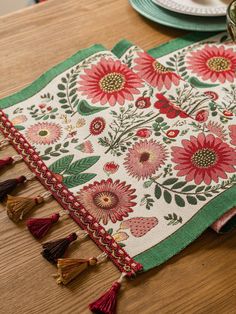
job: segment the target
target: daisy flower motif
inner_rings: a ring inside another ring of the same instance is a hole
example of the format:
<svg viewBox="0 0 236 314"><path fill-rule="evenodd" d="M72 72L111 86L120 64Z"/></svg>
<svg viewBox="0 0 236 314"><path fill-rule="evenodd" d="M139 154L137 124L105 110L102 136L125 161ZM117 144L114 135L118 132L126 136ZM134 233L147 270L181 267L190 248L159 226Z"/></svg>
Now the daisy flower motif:
<svg viewBox="0 0 236 314"><path fill-rule="evenodd" d="M151 86L156 87L160 90L163 88L170 89L173 84L177 86L179 85L180 77L176 74L165 67L156 60L144 52L140 52L138 53L139 57L133 60L136 64L133 69L138 73L140 77L141 77L151 85Z"/></svg>
<svg viewBox="0 0 236 314"><path fill-rule="evenodd" d="M147 178L154 174L165 162L167 155L164 145L152 140L145 140L136 143L131 147L126 155L124 165L128 173L133 177L137 178L138 180Z"/></svg>
<svg viewBox="0 0 236 314"><path fill-rule="evenodd" d="M89 131L90 129L90 134L95 136L100 134L104 131L106 124L105 120L101 117L98 117L94 118L90 124Z"/></svg>
<svg viewBox="0 0 236 314"><path fill-rule="evenodd" d="M186 181L190 181L194 180L195 184L199 185L203 182L207 185L211 184L212 181L218 183L220 178L227 179L227 173L235 173L236 157L235 151L226 143L211 134L205 135L204 133L200 133L197 137L191 136L189 140L182 140L182 147L176 146L172 147L172 161L177 165L173 168L178 171L176 176L184 176Z"/></svg>
<svg viewBox="0 0 236 314"><path fill-rule="evenodd" d="M29 127L26 132L26 136L30 143L43 145L52 144L59 140L62 134L61 127L59 124L46 122L39 122Z"/></svg>
<svg viewBox="0 0 236 314"><path fill-rule="evenodd" d="M110 106L113 106L117 103L123 106L126 100L131 101L134 99L134 95L140 94L139 88L143 86L140 78L134 73L125 65L118 60L114 60L110 58L102 58L96 65L92 65L90 69L84 69L85 74L82 74L78 83L78 90L89 99L91 99L92 103L96 103L98 102L102 105L109 103Z"/></svg>
<svg viewBox="0 0 236 314"><path fill-rule="evenodd" d="M126 182L122 182L119 180L114 181L110 179L99 181L82 188L78 194L78 199L81 204L96 218L98 222L103 221L101 222L105 225L110 221L114 223L117 221L122 221L124 217L128 217L129 213L133 212L133 207L137 204L133 201L137 196L133 193L137 190L131 188L131 185L126 185Z"/></svg>
<svg viewBox="0 0 236 314"><path fill-rule="evenodd" d="M187 61L188 67L192 72L196 74L204 80L209 80L212 82L216 82L225 83L226 81L233 82L235 78L236 62L236 55L232 48L226 48L222 45L218 46L214 45L210 46L207 43L202 49L195 51L191 52L191 54L187 57Z"/></svg>

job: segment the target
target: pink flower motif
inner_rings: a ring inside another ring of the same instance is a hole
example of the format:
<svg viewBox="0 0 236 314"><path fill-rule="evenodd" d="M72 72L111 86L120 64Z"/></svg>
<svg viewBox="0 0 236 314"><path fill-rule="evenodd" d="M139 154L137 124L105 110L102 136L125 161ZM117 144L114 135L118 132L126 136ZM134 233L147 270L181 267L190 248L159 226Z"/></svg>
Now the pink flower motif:
<svg viewBox="0 0 236 314"><path fill-rule="evenodd" d="M140 52L138 53L139 57L133 60L136 64L133 69L138 73L141 78L148 82L151 86L156 87L160 90L163 88L170 89L172 85L173 84L177 86L179 85L180 77L176 74L174 72L170 71L156 60L146 53L144 52Z"/></svg>
<svg viewBox="0 0 236 314"><path fill-rule="evenodd" d="M162 94L159 93L155 95L158 100L154 103L154 107L160 111L160 113L165 114L169 119L173 119L177 117L177 116L181 118L185 118L189 116L187 113L182 110L182 109L171 102L170 102L168 98L167 98Z"/></svg>
<svg viewBox="0 0 236 314"><path fill-rule="evenodd" d="M82 95L86 95L94 104L98 102L102 105L109 103L112 107L117 103L123 106L126 100L131 101L134 99L134 95L140 94L139 88L143 86L141 79L134 73L125 65L118 60L114 60L110 58L102 58L96 65L92 65L90 69L84 69L85 74L82 74L78 83L78 90L82 92Z"/></svg>
<svg viewBox="0 0 236 314"><path fill-rule="evenodd" d="M116 173L119 168L119 165L117 164L113 161L112 162L108 162L104 165L103 169L109 176L109 174L113 174Z"/></svg>
<svg viewBox="0 0 236 314"><path fill-rule="evenodd" d="M144 179L149 177L153 174L163 165L165 161L167 156L165 148L163 145L153 140L147 141L149 140L145 140L135 143L129 150L125 158L124 166L129 174L139 180Z"/></svg>
<svg viewBox="0 0 236 314"><path fill-rule="evenodd" d="M79 144L80 145L76 146L76 149L82 152L87 153L93 153L94 151L92 144L88 139L87 141L84 141L86 142Z"/></svg>
<svg viewBox="0 0 236 314"><path fill-rule="evenodd" d="M40 109L44 109L46 106L46 104L42 103L38 105Z"/></svg>
<svg viewBox="0 0 236 314"><path fill-rule="evenodd" d="M110 179L99 181L84 187L78 193L78 199L81 204L96 218L98 222L103 221L101 222L105 225L110 221L114 223L117 221L122 221L124 217L128 217L128 213L133 212L132 206L133 208L136 204L133 200L137 197L134 195L135 189L132 189L130 185L126 185L126 182L122 182L119 180L114 181Z"/></svg>
<svg viewBox="0 0 236 314"><path fill-rule="evenodd" d="M226 132L224 128L225 127L220 124L220 123L212 121L209 121L206 126L207 126L208 130L212 133L218 137L222 140L225 141L226 139Z"/></svg>
<svg viewBox="0 0 236 314"><path fill-rule="evenodd" d="M195 73L199 76L204 80L211 80L212 82L216 82L225 83L226 81L233 82L235 78L236 62L236 55L232 48L225 49L223 45L218 46L214 45L210 46L207 43L202 49L194 51L187 57L188 68L194 73Z"/></svg>
<svg viewBox="0 0 236 314"><path fill-rule="evenodd" d="M62 134L61 127L59 124L46 122L39 122L29 127L26 132L26 136L30 143L33 144L42 144L40 145L52 144L59 140Z"/></svg>
<svg viewBox="0 0 236 314"><path fill-rule="evenodd" d="M231 138L231 139L230 143L235 146L236 146L236 125L231 125L228 127L230 131L230 134L229 134Z"/></svg>
<svg viewBox="0 0 236 314"><path fill-rule="evenodd" d="M11 121L13 125L19 125L27 121L27 117L24 115L17 115L19 116L15 116Z"/></svg>
<svg viewBox="0 0 236 314"><path fill-rule="evenodd" d="M152 133L153 132L146 128L142 129L141 129L136 132L136 136L143 138L147 138L151 136Z"/></svg>
<svg viewBox="0 0 236 314"><path fill-rule="evenodd" d="M101 117L97 117L95 118L91 121L89 129L90 129L90 134L94 135L95 136L96 136L100 134L104 131L106 124L105 120Z"/></svg>
<svg viewBox="0 0 236 314"><path fill-rule="evenodd" d="M120 230L125 229L130 229L131 234L135 237L141 237L143 236L156 226L158 223L158 219L155 217L135 217L124 221L120 224Z"/></svg>
<svg viewBox="0 0 236 314"><path fill-rule="evenodd" d="M232 147L225 143L220 139L215 137L211 134L205 135L204 133L200 133L197 137L191 136L189 140L182 140L182 147L176 146L172 147L172 161L177 164L174 169L178 171L177 176L185 176L185 181L190 181L194 180L197 185L203 182L208 185L211 184L212 180L217 183L219 182L219 178L227 179L227 173L231 173L235 172L236 159L236 155Z"/></svg>
<svg viewBox="0 0 236 314"><path fill-rule="evenodd" d="M207 110L199 110L201 111L197 112L195 119L197 121L201 123L202 123L206 121L207 121L209 114Z"/></svg>

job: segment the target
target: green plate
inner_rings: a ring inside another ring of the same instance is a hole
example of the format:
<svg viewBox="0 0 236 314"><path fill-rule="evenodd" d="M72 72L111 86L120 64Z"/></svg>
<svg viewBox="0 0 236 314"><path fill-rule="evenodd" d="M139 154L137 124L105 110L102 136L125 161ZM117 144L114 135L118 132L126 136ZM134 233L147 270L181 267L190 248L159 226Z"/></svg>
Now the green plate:
<svg viewBox="0 0 236 314"><path fill-rule="evenodd" d="M191 31L200 31L207 32L222 31L226 30L226 17L203 17L186 15L173 12L160 7L152 2L152 0L129 0L132 7L142 15L151 20L160 24L180 29L183 29Z"/></svg>

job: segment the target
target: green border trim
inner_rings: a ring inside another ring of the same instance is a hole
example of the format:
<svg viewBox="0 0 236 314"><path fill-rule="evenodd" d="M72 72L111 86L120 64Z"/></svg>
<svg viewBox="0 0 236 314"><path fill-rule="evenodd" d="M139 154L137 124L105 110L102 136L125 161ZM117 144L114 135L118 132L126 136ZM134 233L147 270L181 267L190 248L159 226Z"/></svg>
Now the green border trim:
<svg viewBox="0 0 236 314"><path fill-rule="evenodd" d="M213 32L201 33L195 32L197 33L190 33L182 37L177 38L172 40L168 42L157 46L148 50L147 53L151 55L152 57L156 58L161 57L172 52L193 44L199 41L204 40L210 37L217 35L218 32ZM119 58L121 58L124 53L131 47L135 45L129 41L125 39L124 39L120 41L112 48L112 52Z"/></svg>
<svg viewBox="0 0 236 314"><path fill-rule="evenodd" d="M236 194L236 184L221 194L217 196L208 203L199 211L186 223L174 233L164 240L158 244L147 250L139 254L134 257L135 261L136 261L142 264L144 268L143 271L146 271L163 263L173 256L178 253L197 238L199 236L214 222L230 209L236 206L236 202L235 198Z"/></svg>
<svg viewBox="0 0 236 314"><path fill-rule="evenodd" d="M20 91L15 93L0 100L0 109L4 109L14 105L27 99L31 97L42 89L55 78L55 77L84 59L98 52L106 51L106 48L101 45L96 44L92 46L79 51L64 61L60 63L53 67L42 75L31 84L25 88Z"/></svg>

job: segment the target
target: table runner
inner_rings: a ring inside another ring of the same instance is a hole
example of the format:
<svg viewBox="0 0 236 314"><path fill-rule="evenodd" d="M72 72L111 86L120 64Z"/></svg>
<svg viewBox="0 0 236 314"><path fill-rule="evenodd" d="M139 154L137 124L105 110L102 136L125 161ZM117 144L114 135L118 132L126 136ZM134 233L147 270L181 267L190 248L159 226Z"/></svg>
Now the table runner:
<svg viewBox="0 0 236 314"><path fill-rule="evenodd" d="M152 87L147 81L147 77L137 75L101 45L96 45L79 52L67 60L50 70L24 90L0 101L1 114L0 118L1 130L41 182L65 209L69 210L71 217L81 226L122 272L129 276L141 270L145 271L162 263L181 250L198 236L211 224L235 205L235 135L232 115L228 115L225 124L218 120L220 109L215 105L211 118L212 123L222 123L222 138L203 124L198 129L197 124L204 122L209 115L209 99L197 94L199 103L184 102L184 108L174 103L171 93L176 91L170 85L186 87L184 82L175 74L172 81L168 78L160 84L156 82ZM161 69L161 64L157 63L157 69ZM191 170L188 174L186 168Z"/></svg>
<svg viewBox="0 0 236 314"><path fill-rule="evenodd" d="M112 50L122 61L132 68L152 86L158 82L159 86L159 90L170 96L170 98L174 103L190 110L190 114L195 114L191 109L191 102L195 104L194 94L201 98L198 102L205 105L206 109L210 109L212 116L216 115L215 106L221 112L220 121L227 124L227 119L233 117L235 110L234 102L235 96L235 87L232 83L234 79L235 57L232 49L225 50L222 43L226 42L228 48L234 48L233 43L228 40L226 33L216 35L211 33L205 34L189 34L189 35L171 41L160 46L153 48L148 51L149 56L139 47L125 40L120 41ZM217 232L225 232L230 230L236 225L236 208L232 208L211 226ZM211 60L215 60L215 66L221 66L220 62L225 56L229 58L229 61L233 60L232 69L226 73L227 80L218 68L214 78L214 69L206 74L207 66L204 68L204 62ZM203 70L202 76L207 75L210 77L209 83L204 80L195 72L191 74L191 65L187 68L188 60L192 62L193 56L197 59L193 63ZM208 119L208 111L201 111L198 104L194 111L198 113L196 128L201 127L201 123ZM220 132L222 130L219 123L215 123L210 121L207 125L208 129L224 140L224 136ZM180 97L178 93L186 94L190 91L189 95L185 99ZM211 48L208 44L217 44ZM155 63L152 57L157 58ZM178 85L176 89L171 87ZM216 82L218 78L220 84ZM152 70L153 63L155 66ZM197 50L202 47L202 50Z"/></svg>

